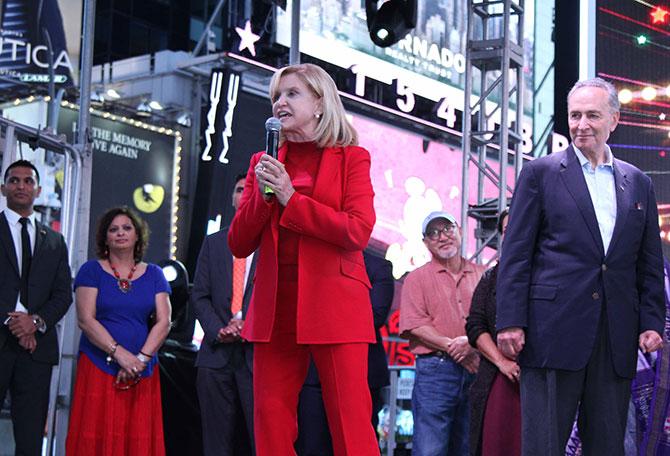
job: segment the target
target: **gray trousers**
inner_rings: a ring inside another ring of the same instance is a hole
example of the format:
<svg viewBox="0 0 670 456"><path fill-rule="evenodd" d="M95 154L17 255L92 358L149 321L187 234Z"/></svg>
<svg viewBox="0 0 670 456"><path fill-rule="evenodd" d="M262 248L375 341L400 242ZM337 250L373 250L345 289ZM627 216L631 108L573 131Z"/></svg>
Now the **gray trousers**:
<svg viewBox="0 0 670 456"><path fill-rule="evenodd" d="M524 456L562 456L578 411L578 428L584 456L624 456L624 442L631 389L631 380L617 375L613 367L606 316L603 311L592 354L585 368L577 371L523 367L521 377L522 437L522 452Z"/></svg>

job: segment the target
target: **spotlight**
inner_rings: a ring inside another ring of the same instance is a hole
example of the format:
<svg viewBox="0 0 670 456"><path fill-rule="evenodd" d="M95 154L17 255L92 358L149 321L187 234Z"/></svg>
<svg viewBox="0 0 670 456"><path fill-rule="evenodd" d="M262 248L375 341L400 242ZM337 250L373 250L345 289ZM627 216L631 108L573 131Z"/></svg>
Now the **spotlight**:
<svg viewBox="0 0 670 456"><path fill-rule="evenodd" d="M163 106L157 101L153 100L149 103L149 107L154 110L158 110L159 111L164 109Z"/></svg>
<svg viewBox="0 0 670 456"><path fill-rule="evenodd" d="M167 265L162 268L163 273L165 277L168 282L172 282L176 280L178 277L178 272L175 266L171 265Z"/></svg>
<svg viewBox="0 0 670 456"><path fill-rule="evenodd" d="M107 97L111 99L117 99L121 98L121 95L113 88L111 88L106 91L106 93Z"/></svg>
<svg viewBox="0 0 670 456"><path fill-rule="evenodd" d="M99 106L103 104L105 100L103 92L97 90L92 92L91 91L90 101L91 99L91 104Z"/></svg>
<svg viewBox="0 0 670 456"><path fill-rule="evenodd" d="M387 47L392 45L400 40L412 29L416 26L417 16L417 5L416 0L389 0L383 3L379 9L377 8L378 0L366 0L366 12L368 28L371 40L379 47Z"/></svg>
<svg viewBox="0 0 670 456"><path fill-rule="evenodd" d="M163 273L170 286L172 293L170 299L172 306L172 328L168 337L177 342L187 344L191 343L193 331L193 317L189 309L189 275L183 263L175 260L168 259L159 262L158 266L162 268Z"/></svg>
<svg viewBox="0 0 670 456"><path fill-rule="evenodd" d="M180 125L184 127L189 128L192 126L192 119L190 113L186 112L183 112L176 118L176 122Z"/></svg>
<svg viewBox="0 0 670 456"><path fill-rule="evenodd" d="M136 108L137 114L138 116L147 117L151 116L152 110L152 109L146 101L141 101Z"/></svg>

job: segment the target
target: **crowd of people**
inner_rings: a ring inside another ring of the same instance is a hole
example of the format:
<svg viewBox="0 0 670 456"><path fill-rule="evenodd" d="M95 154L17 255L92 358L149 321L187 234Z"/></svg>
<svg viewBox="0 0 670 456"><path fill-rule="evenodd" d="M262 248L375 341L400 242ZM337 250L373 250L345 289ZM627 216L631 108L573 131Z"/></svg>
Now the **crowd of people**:
<svg viewBox="0 0 670 456"><path fill-rule="evenodd" d="M416 357L413 395L413 455L563 455L575 420L584 455L624 455L624 437L638 350L647 354L662 348L665 319L663 267L656 203L650 179L633 166L614 158L606 142L619 120L619 103L612 85L598 78L577 83L567 97L571 147L526 165L518 179L510 210L499 216L500 262L491 269L466 259L461 252L462 229L449 212L431 212L422 223L422 237L432 259L404 277L400 307L400 331ZM230 226L205 238L199 255L190 299L205 334L195 365L205 455L379 455L375 429L389 372L378 329L386 322L393 298L394 284L390 262L365 252L375 222L369 153L359 145L332 78L317 65L303 64L280 69L270 81L271 110L282 126L277 157L261 152L252 157L247 173L236 177L232 200L236 212ZM82 332L66 447L67 454L165 455L157 354L171 327L170 287L159 266L143 261L150 229L134 211L123 206L110 209L99 218L95 239L96 257L82 265L72 283L64 237L37 221L32 207L40 191L38 169L21 159L5 169L2 190L8 205L0 217L0 309L5 319L0 331L0 399L9 391L17 454L40 455L52 366L59 360L55 327L74 299Z"/></svg>

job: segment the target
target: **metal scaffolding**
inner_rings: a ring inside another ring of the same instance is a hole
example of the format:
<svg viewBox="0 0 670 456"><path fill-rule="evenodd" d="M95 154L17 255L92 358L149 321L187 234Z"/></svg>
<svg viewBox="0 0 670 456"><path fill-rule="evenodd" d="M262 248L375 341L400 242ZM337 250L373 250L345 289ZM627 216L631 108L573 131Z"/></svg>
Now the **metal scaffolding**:
<svg viewBox="0 0 670 456"><path fill-rule="evenodd" d="M497 240L497 231L493 228L498 213L507 207L508 196L513 192L507 181L507 173L510 166L514 165L515 177L519 174L523 160L521 148L522 138L521 132L523 113L523 72L524 54L523 44L524 0L468 0L467 44L465 83L465 98L463 120L463 152L461 217L463 232L467 234L468 216L474 218L478 223L475 235L477 242L476 249L472 257L478 260L484 248ZM469 206L469 170L471 164L477 167L477 203ZM487 180L497 186L497 196L485 198L484 185ZM467 236L463 236L462 246L463 256L467 251ZM499 163L498 169L491 165L491 161L497 159Z"/></svg>

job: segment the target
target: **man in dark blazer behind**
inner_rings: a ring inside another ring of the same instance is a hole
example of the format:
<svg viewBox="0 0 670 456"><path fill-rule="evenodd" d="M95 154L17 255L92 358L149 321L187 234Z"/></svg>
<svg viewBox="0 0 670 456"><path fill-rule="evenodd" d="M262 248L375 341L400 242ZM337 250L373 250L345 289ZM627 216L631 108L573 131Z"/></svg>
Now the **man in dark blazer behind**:
<svg viewBox="0 0 670 456"><path fill-rule="evenodd" d="M7 390L11 395L11 411L17 455L40 455L48 408L50 383L52 368L59 360L58 343L55 325L66 313L72 301L71 276L66 245L62 236L36 220L33 210L33 205L41 190L38 171L30 161L20 160L13 163L6 169L1 190L7 201L7 209L0 214L0 330L0 404L4 400Z"/></svg>
<svg viewBox="0 0 670 456"><path fill-rule="evenodd" d="M502 251L497 290L497 315L498 343L504 354L517 359L521 367L522 439L523 455L562 456L576 414L579 410L578 425L585 455L622 456L631 381L636 371L637 347L647 353L661 348L665 316L663 289L663 268L656 202L651 179L632 165L614 158L606 142L619 121L619 104L614 86L597 78L576 83L568 96L569 127L572 144L568 149L527 164L518 179Z"/></svg>
<svg viewBox="0 0 670 456"><path fill-rule="evenodd" d="M389 378L388 361L379 329L386 323L392 305L394 293L394 278L392 274L392 263L365 251L363 255L366 271L371 282L370 297L373 313L376 338L376 342L369 345L368 358L368 385L370 389L372 404L372 420L373 428L377 430L378 414L384 404L382 393L382 388L389 385ZM298 429L299 433L296 443L296 451L299 456L326 456L334 454L324 405L322 397L321 385L315 363L311 361L304 385L300 393L298 415L299 424Z"/></svg>
<svg viewBox="0 0 670 456"><path fill-rule="evenodd" d="M233 258L227 243L228 228L206 237L198 259L191 298L198 319L204 331L204 337L196 360L197 374L197 389L201 411L204 455L232 455L236 452L235 438L239 412L238 401L241 405L249 437L249 444L253 451L253 387L252 380L253 352L252 345L241 340L240 335L251 295L255 263L252 258L247 258L244 290L241 315L233 315L231 308L233 297ZM240 174L237 178L232 197L233 205L237 211L246 176Z"/></svg>

